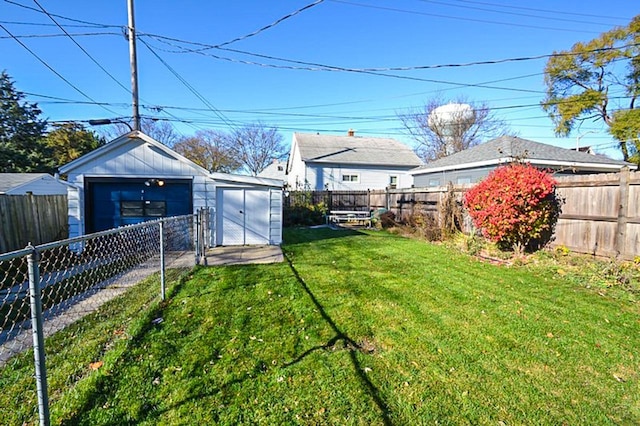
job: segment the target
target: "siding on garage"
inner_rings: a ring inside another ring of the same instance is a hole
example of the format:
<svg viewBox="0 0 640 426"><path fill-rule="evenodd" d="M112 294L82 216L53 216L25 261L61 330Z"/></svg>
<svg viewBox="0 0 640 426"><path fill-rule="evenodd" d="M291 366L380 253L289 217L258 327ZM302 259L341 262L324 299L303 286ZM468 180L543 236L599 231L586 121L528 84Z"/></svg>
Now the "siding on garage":
<svg viewBox="0 0 640 426"><path fill-rule="evenodd" d="M283 191L279 189L270 189L269 224L269 244L278 245L282 243L283 213Z"/></svg>
<svg viewBox="0 0 640 426"><path fill-rule="evenodd" d="M118 138L102 147L60 168L60 173L66 174L71 185L68 190L69 204L69 235L73 237L85 234L96 227L87 226L87 215L91 213L91 186L99 182L111 182L115 185L122 185L125 191L129 185L132 190L140 191L146 180L162 180L169 185L173 183L188 182L190 195L187 199L181 195L179 202L186 205L184 210L176 211L176 214L194 213L203 208L210 209L210 217L215 221L218 209L217 188L240 188L262 194L261 205L252 207L255 211L264 212L264 244L280 244L282 240L282 181L264 178L218 173L211 173L172 150L140 132L132 132ZM216 232L211 232L210 244L216 245ZM114 221L114 226L123 225L127 223ZM112 209L118 200L110 200ZM137 219L149 219L148 215L143 215ZM175 200L166 198L167 205ZM113 187L115 193L120 189ZM112 210L111 215L118 216ZM216 229L215 222L212 229Z"/></svg>

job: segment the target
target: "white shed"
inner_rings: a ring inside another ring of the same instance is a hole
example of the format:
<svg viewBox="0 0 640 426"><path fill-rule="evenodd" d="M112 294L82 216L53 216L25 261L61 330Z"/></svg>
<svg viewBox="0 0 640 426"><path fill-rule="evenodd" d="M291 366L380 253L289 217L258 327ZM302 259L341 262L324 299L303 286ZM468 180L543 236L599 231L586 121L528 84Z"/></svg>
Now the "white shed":
<svg viewBox="0 0 640 426"><path fill-rule="evenodd" d="M60 168L60 174L68 175L68 182L74 186L69 189L69 236L73 237L125 225L163 217L191 214L202 208L210 208L214 211L210 245L280 244L282 240L282 190L283 182L278 180L220 173L212 173L141 132L133 131L118 138L84 156L69 163Z"/></svg>

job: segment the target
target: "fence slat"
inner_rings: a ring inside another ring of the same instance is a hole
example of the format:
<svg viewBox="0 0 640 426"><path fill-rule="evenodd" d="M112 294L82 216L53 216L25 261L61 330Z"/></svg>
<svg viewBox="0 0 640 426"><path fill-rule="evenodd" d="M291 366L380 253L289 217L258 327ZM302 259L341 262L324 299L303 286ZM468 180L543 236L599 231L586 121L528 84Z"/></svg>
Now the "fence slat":
<svg viewBox="0 0 640 426"><path fill-rule="evenodd" d="M67 195L0 195L0 254L23 248L30 243L36 245L58 240L67 236Z"/></svg>

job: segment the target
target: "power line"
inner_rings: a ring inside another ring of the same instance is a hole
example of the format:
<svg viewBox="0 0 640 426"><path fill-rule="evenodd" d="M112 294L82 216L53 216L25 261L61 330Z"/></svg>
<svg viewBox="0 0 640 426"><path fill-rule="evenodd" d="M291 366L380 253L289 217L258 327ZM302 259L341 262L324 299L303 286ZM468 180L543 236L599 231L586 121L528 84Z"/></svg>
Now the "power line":
<svg viewBox="0 0 640 426"><path fill-rule="evenodd" d="M430 0L417 0L424 3L443 5L450 7L461 8L467 10L475 10L484 11L492 13L504 14L508 15L517 16L522 16L530 18L534 18L550 20L564 22L568 22L581 24L596 25L600 25L610 27L610 24L598 22L588 21L583 21L574 19L550 17L546 16L534 15L526 13L516 12L510 12L484 8L480 7L476 7L464 5L457 5L440 1Z"/></svg>
<svg viewBox="0 0 640 426"><path fill-rule="evenodd" d="M470 22L476 22L524 28L537 29L568 32L593 34L596 32L581 30L575 30L564 28L548 27L531 25L505 22L463 17L432 13L408 10L390 7L370 5L346 0L327 0L336 3L340 3L360 7L410 14L458 20Z"/></svg>
<svg viewBox="0 0 640 426"><path fill-rule="evenodd" d="M50 27L55 27L55 24L45 23L26 22L14 21L0 21L0 23L4 24L15 25L31 26ZM82 25L70 24L66 24L67 27L74 28L96 28L96 25Z"/></svg>
<svg viewBox="0 0 640 426"><path fill-rule="evenodd" d="M75 90L83 96L104 109L113 114L118 114L103 105L98 105L99 103L76 86L59 73L54 68L41 58L20 40L15 37L7 28L0 24L0 28L6 32L10 36L19 44L40 62L52 72Z"/></svg>
<svg viewBox="0 0 640 426"><path fill-rule="evenodd" d="M213 45L185 40L148 33L142 33L139 35L150 37L179 49L173 51L165 50L170 53L195 53L207 55L201 51L206 49L190 49L168 42L170 41L201 46L203 46L207 49L216 49L274 60L311 66L314 68L295 68L287 67L290 69L314 71L334 71L367 72L408 71L448 68L458 68L485 65L492 65L513 62L519 62L553 58L554 57L579 56L588 53L595 53L611 51L640 46L640 43L632 43L622 46L598 48L579 53L565 52L539 55L535 55L478 61L474 61L463 63L433 64L396 67L385 67L351 68L296 60L251 52L237 49L223 48ZM282 67L271 64L263 64L236 60L234 61L255 65L275 67ZM217 59L230 60L234 59L213 56Z"/></svg>
<svg viewBox="0 0 640 426"><path fill-rule="evenodd" d="M545 93L537 90L522 89L494 86L484 84L464 83L453 82L444 80L431 79L409 76L385 73L386 72L370 71L366 69L350 68L345 67L319 64L276 57L269 55L258 54L235 49L223 48L219 48L222 50L249 55L275 60L293 63L308 65L323 68L317 70L330 71L339 71L360 74L365 74L391 78L433 83L442 84L460 87L472 87L530 93ZM176 40L169 37L147 34L143 34L156 39L159 41L168 40ZM194 53L205 54L204 52L199 52L195 51ZM175 47L181 48L183 47L171 44Z"/></svg>
<svg viewBox="0 0 640 426"><path fill-rule="evenodd" d="M525 10L537 12L543 12L550 13L573 16L577 16L592 17L609 19L618 20L624 20L628 18L616 17L602 15L586 14L578 12L566 12L554 10L509 5L500 4L468 0L451 0L457 2L464 3L486 5L504 8L506 9Z"/></svg>
<svg viewBox="0 0 640 426"><path fill-rule="evenodd" d="M143 39L140 39L141 43L146 46L153 55L190 91L211 110L215 114L228 125L233 128L235 128L234 124L226 117L202 95L191 85L175 70L161 57L154 51L152 47L147 44Z"/></svg>
<svg viewBox="0 0 640 426"><path fill-rule="evenodd" d="M305 6L280 18L273 22L251 33L238 37L226 42L216 45L216 47L220 47L244 40L257 35L267 30L272 28L286 20L291 18L323 2L325 0L317 0L312 3Z"/></svg>
<svg viewBox="0 0 640 426"><path fill-rule="evenodd" d="M85 49L67 32L65 28L60 25L55 19L52 14L45 10L40 4L37 0L33 0L36 5L40 8L42 12L48 16L54 23L84 54L106 74L118 85L122 88L128 93L131 94L131 90L126 87L119 81L107 70Z"/></svg>
<svg viewBox="0 0 640 426"><path fill-rule="evenodd" d="M28 34L26 35L15 35L15 38L23 39L28 38L51 38L68 37L64 34ZM96 36L110 35L121 36L121 33L109 32L92 32L90 33L77 33L69 34L73 37ZM0 36L0 39L8 39L14 37L6 36ZM0 20L0 23L7 23L5 22Z"/></svg>
<svg viewBox="0 0 640 426"><path fill-rule="evenodd" d="M71 18L60 15L53 14L52 16L70 21L79 23L87 25L92 27L109 28L121 28L121 25L112 25L92 22ZM10 0L3 0L7 3L23 8L40 13L45 13L40 10L36 8L32 7Z"/></svg>

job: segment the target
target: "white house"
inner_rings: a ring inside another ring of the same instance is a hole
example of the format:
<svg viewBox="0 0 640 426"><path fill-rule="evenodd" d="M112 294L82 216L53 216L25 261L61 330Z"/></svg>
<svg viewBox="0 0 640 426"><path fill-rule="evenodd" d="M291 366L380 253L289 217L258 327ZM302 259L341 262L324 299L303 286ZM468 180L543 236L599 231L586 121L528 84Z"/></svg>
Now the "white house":
<svg viewBox="0 0 640 426"><path fill-rule="evenodd" d="M213 209L212 219L214 223L210 245L280 244L282 240L282 181L270 179L210 172L139 131L134 131L117 138L103 146L61 167L60 174L67 175L71 187L68 192L69 214L69 236L73 237L125 225L163 217L191 214L202 208Z"/></svg>
<svg viewBox="0 0 640 426"><path fill-rule="evenodd" d="M0 194L9 195L23 195L29 193L36 195L66 195L68 184L46 173L0 173Z"/></svg>
<svg viewBox="0 0 640 426"><path fill-rule="evenodd" d="M286 163L287 162L275 159L261 172L256 176L267 178L280 180L284 183L286 180Z"/></svg>
<svg viewBox="0 0 640 426"><path fill-rule="evenodd" d="M393 139L355 136L352 130L346 136L294 133L286 170L288 187L292 189L327 190L360 190L411 187L413 181L409 170L421 165L421 161L409 147Z"/></svg>

